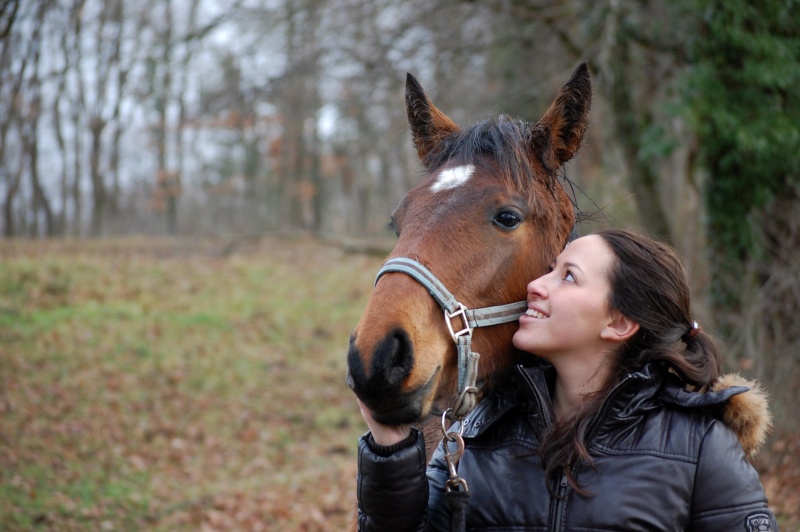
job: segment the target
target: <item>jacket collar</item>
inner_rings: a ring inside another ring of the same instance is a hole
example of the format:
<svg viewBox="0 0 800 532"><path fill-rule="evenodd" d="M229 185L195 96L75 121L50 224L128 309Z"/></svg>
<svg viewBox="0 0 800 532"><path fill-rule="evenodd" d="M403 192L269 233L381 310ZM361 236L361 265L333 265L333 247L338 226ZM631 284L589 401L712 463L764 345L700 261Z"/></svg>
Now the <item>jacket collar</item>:
<svg viewBox="0 0 800 532"><path fill-rule="evenodd" d="M672 404L686 408L705 408L713 410L723 406L734 396L746 392L750 389L745 386L732 386L715 391L711 390L704 393L700 393L687 390L676 376L670 375L661 393L661 400L666 403Z"/></svg>
<svg viewBox="0 0 800 532"><path fill-rule="evenodd" d="M757 382L747 381L737 375L723 375L704 393L693 392L686 389L680 379L660 363L652 363L629 375L611 391L596 416L593 430L606 431L621 422L628 423L634 417L665 404L691 409L702 409L719 418L735 432L748 456L752 457L763 444L771 428L772 421L766 394ZM493 392L483 399L463 422L465 437L476 437L495 421L515 408L525 410L537 433L541 433L554 418L549 392L556 374L550 364L540 362L530 367L518 366L498 377Z"/></svg>

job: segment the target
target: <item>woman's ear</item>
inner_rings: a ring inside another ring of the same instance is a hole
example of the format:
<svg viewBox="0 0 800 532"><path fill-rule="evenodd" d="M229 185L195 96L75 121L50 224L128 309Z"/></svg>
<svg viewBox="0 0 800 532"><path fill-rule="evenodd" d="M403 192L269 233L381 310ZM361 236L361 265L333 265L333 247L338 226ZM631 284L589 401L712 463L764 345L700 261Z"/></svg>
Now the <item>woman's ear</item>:
<svg viewBox="0 0 800 532"><path fill-rule="evenodd" d="M609 318L611 320L601 332L601 338L616 342L624 342L633 336L639 329L639 324L617 311L612 311Z"/></svg>

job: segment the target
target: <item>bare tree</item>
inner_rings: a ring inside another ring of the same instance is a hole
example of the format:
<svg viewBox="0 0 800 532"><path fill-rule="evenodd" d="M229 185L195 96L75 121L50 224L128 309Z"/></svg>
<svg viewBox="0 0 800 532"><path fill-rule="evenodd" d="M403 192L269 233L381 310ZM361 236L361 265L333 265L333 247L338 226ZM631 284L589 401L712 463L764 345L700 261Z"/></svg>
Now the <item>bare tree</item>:
<svg viewBox="0 0 800 532"><path fill-rule="evenodd" d="M0 7L0 40L4 39L8 36L16 18L21 0L6 0Z"/></svg>
<svg viewBox="0 0 800 532"><path fill-rule="evenodd" d="M29 174L31 182L32 202L30 210L32 214L31 229L32 234L37 235L41 232L50 237L53 233L53 215L49 200L42 186L39 170L40 165L38 131L40 122L42 103L40 77L41 43L38 33L41 28L47 6L43 4L38 14L36 28L32 41L37 44L34 49L33 66L31 77L31 85L28 95L30 102L28 106L29 111L21 125L20 129L23 151L29 161ZM39 223L40 211L43 217L44 229L40 230Z"/></svg>
<svg viewBox="0 0 800 532"><path fill-rule="evenodd" d="M93 99L88 110L88 121L90 137L89 160L89 168L93 199L90 231L92 235L98 235L102 233L104 221L110 205L114 205L114 199L109 197L109 187L107 176L115 171L107 161L103 166L105 149L104 135L108 128L119 128L118 117L126 77L125 73L120 67L120 50L122 38L123 4L120 0L111 0L103 3L96 21L97 49ZM116 77L112 73L116 70L120 71Z"/></svg>
<svg viewBox="0 0 800 532"><path fill-rule="evenodd" d="M42 104L40 81L41 35L43 23L51 2L42 0L31 13L31 20L23 22L19 33L10 33L11 26L17 11L17 5L9 7L13 10L9 16L9 22L5 30L7 37L3 42L0 69L4 78L9 80L7 96L10 104L0 127L0 161L4 161L0 173L6 179L4 205L4 233L8 236L16 234L14 204L23 185L23 175L26 168L30 181L30 206L22 211L29 215L19 218L29 226L32 233L53 234L53 216L49 199L42 186L39 174L39 154L38 133ZM12 127L17 135L16 150L18 157L12 157L9 151L9 133ZM13 171L5 165L16 158L17 168ZM44 228L39 228L40 214L43 218ZM21 58L14 57L16 51L22 51ZM2 14L9 8L4 6Z"/></svg>
<svg viewBox="0 0 800 532"><path fill-rule="evenodd" d="M22 44L21 36L17 33L10 33L18 8L18 3L4 5L2 12L3 18L9 17L3 29L4 38L0 42L0 76L5 81L0 86L3 101L16 103L20 97L27 69L31 59L33 43L29 42L27 50L21 55L15 65L15 53ZM10 139L9 134L19 118L16 105L0 106L0 167L0 179L2 179L4 191L3 198L3 231L5 236L11 236L15 235L14 202L19 191L21 181L22 167L21 161L12 159L9 147ZM10 168L13 163L17 168Z"/></svg>
<svg viewBox="0 0 800 532"><path fill-rule="evenodd" d="M57 92L56 102L59 103L66 92L65 102L68 109L65 113L69 122L70 134L65 136L61 127L60 105L55 108L59 125L59 143L62 150L64 169L68 166L67 159L71 158L71 182L68 183L67 170L62 175L62 190L69 192L65 195L71 199L72 211L72 220L67 222L67 199L63 198L62 212L65 219L64 229L74 236L80 236L84 204L82 186L84 167L84 134L86 130L84 117L86 106L84 78L81 74L84 63L83 49L81 44L83 39L83 16L86 0L74 0L69 7L69 22L63 31L62 42L64 57L64 67L59 89L69 88L65 92Z"/></svg>

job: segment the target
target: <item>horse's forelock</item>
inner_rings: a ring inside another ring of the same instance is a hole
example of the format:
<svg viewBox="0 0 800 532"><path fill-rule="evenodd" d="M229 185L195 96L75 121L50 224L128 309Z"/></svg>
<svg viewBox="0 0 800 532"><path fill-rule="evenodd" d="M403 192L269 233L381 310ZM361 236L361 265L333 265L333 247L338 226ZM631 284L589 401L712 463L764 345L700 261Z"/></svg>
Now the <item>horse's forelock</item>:
<svg viewBox="0 0 800 532"><path fill-rule="evenodd" d="M555 215L553 211L545 213L547 203L540 195L547 190L555 201L555 210L561 206L557 192L557 176L548 170L534 152L533 129L530 123L504 115L494 118L488 118L467 129L452 134L445 138L441 144L427 155L423 163L431 171L442 168L463 165L474 164L493 174L509 188L519 193L541 214Z"/></svg>

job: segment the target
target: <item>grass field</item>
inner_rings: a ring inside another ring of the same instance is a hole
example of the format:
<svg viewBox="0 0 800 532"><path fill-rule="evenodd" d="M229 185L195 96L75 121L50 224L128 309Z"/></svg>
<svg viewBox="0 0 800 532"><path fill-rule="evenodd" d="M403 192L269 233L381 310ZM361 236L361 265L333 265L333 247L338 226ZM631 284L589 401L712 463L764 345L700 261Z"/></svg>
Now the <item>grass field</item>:
<svg viewBox="0 0 800 532"><path fill-rule="evenodd" d="M344 383L347 340L370 291L380 259L346 254L334 248L302 241L272 239L244 245L232 253L228 243L129 240L39 243L3 243L0 273L0 529L114 530L149 529L343 530L348 525L354 508L355 442L364 429L352 395Z"/></svg>
<svg viewBox="0 0 800 532"><path fill-rule="evenodd" d="M0 252L0 530L346 530L353 518L356 441L364 426L344 379L347 339L364 306L381 258L346 253L335 247L304 239L268 238L246 242L119 239L78 242L2 242ZM765 477L765 484L778 503L797 501L775 475ZM800 530L799 521L783 516L784 530Z"/></svg>

